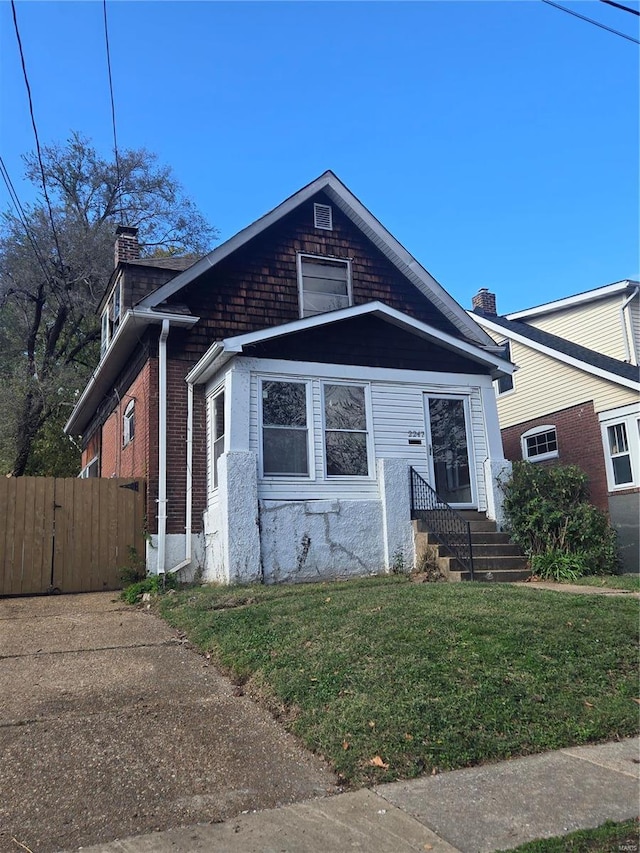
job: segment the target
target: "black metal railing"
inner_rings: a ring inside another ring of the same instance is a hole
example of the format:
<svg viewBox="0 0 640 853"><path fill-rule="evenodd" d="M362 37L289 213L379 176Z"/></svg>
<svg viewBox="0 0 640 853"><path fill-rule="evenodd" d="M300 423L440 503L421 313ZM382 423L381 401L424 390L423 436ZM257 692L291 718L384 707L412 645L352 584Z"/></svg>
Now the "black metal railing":
<svg viewBox="0 0 640 853"><path fill-rule="evenodd" d="M440 497L436 492L412 466L410 472L411 508L411 518L424 520L429 530L441 544L448 548L456 559L469 571L473 581L474 577L473 555L470 523Z"/></svg>

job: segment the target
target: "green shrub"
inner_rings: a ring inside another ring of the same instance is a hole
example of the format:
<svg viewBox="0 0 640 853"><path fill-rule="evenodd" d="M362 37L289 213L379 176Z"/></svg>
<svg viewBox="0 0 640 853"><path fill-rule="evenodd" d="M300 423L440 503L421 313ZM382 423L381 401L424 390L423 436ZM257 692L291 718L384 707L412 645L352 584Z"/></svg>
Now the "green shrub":
<svg viewBox="0 0 640 853"><path fill-rule="evenodd" d="M156 595L164 592L168 589L176 589L178 585L175 575L171 574L165 574L163 575L151 575L126 587L121 593L121 597L129 604L135 604L141 600L144 593L149 593Z"/></svg>
<svg viewBox="0 0 640 853"><path fill-rule="evenodd" d="M578 466L547 466L525 462L516 462L513 466L512 477L503 487L505 498L504 509L513 540L519 544L531 560L533 571L537 574L544 573L547 577L564 575L566 579L574 579L585 574L608 574L616 572L618 565L615 531L610 526L606 515L588 502L587 476Z"/></svg>

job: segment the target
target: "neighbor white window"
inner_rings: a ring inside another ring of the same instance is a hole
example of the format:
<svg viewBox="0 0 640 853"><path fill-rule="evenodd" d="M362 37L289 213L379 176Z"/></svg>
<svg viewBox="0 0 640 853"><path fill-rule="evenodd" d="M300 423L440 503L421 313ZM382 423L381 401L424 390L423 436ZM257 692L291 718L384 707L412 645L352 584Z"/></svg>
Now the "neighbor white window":
<svg viewBox="0 0 640 853"><path fill-rule="evenodd" d="M225 415L224 411L225 403L225 399L224 390L212 399L212 405L211 413L212 433L212 467L213 487L217 488L219 484L217 464L220 457L224 451L225 421Z"/></svg>
<svg viewBox="0 0 640 853"><path fill-rule="evenodd" d="M558 457L558 444L556 427L553 425L542 425L527 431L521 437L522 455L524 460L533 461L541 461Z"/></svg>
<svg viewBox="0 0 640 853"><path fill-rule="evenodd" d="M81 471L78 478L91 478L99 476L99 458L97 455L93 457Z"/></svg>
<svg viewBox="0 0 640 853"><path fill-rule="evenodd" d="M626 489L640 487L640 419L638 415L638 406L634 405L617 410L612 418L608 413L601 415L602 437L605 457L609 490Z"/></svg>
<svg viewBox="0 0 640 853"><path fill-rule="evenodd" d="M343 308L350 306L352 301L351 294L351 283L350 264L349 260L330 259L319 256L303 255L297 255L299 284L300 316L305 317Z"/></svg>
<svg viewBox="0 0 640 853"><path fill-rule="evenodd" d="M125 446L133 440L135 433L135 400L130 400L125 409L123 417L123 446Z"/></svg>
<svg viewBox="0 0 640 853"><path fill-rule="evenodd" d="M308 383L301 381L267 380L261 381L262 464L263 476L309 476L309 433L308 404Z"/></svg>
<svg viewBox="0 0 640 853"><path fill-rule="evenodd" d="M367 430L367 417L364 385L328 384L323 385L324 397L325 456L325 468L327 476L368 476L369 472Z"/></svg>

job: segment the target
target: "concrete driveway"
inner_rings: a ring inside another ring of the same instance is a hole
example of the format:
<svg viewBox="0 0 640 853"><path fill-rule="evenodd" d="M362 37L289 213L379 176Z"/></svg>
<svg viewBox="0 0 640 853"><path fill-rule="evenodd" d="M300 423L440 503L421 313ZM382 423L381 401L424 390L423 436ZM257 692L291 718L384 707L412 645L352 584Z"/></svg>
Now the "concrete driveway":
<svg viewBox="0 0 640 853"><path fill-rule="evenodd" d="M216 822L253 809L262 809L335 792L337 782L325 764L307 752L268 715L247 698L237 695L232 684L178 638L166 624L148 612L125 606L112 592L91 594L0 600L0 850L40 853L73 848L147 832L203 822Z"/></svg>

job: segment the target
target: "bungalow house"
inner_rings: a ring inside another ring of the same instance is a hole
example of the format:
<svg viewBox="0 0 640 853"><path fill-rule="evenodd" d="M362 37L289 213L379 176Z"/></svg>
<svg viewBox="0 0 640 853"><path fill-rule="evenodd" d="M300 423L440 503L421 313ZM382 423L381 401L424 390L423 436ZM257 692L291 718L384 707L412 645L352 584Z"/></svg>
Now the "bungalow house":
<svg viewBox="0 0 640 853"><path fill-rule="evenodd" d="M513 368L492 339L397 241L330 170L199 260L141 258L135 228L118 229L115 270L101 304L102 344L100 361L64 429L83 438L83 476L139 476L147 478L148 569L155 572L199 571L205 579L225 582L286 580L374 573L415 561L408 469L412 468L451 505L499 517L500 496L495 477L505 467L492 382L510 375Z"/></svg>
<svg viewBox="0 0 640 853"><path fill-rule="evenodd" d="M638 358L640 354L640 282L625 280L500 317L497 313L495 295L482 288L473 300L473 316L518 366L514 375L496 381L497 404L506 458L512 461L523 459L533 462L575 464L587 473L592 503L608 513L617 531L624 570L638 572L640 499L640 415Z"/></svg>

